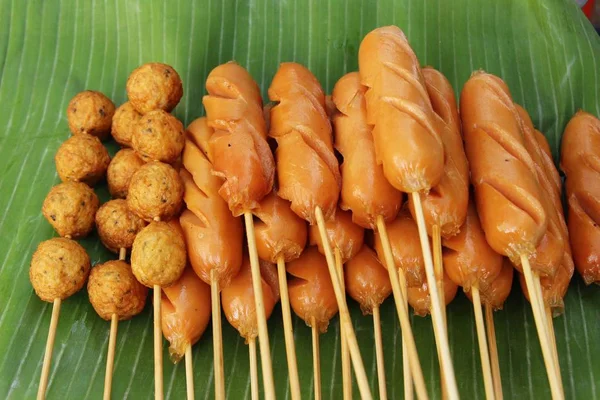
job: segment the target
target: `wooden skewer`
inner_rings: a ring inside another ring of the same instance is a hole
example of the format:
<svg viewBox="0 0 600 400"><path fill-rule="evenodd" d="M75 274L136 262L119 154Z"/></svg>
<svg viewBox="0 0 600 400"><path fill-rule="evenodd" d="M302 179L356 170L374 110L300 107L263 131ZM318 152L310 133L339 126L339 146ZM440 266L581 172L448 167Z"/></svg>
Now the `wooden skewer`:
<svg viewBox="0 0 600 400"><path fill-rule="evenodd" d="M408 360L410 364L410 368L404 367L404 375L405 395L408 390L412 399L412 388L411 379L413 380L417 394L420 399L427 399L428 397L422 371L417 352L408 314L408 310L406 290L401 288L406 287L403 272L401 274L403 281L401 285L398 271L395 265L385 223L382 216L378 216L377 221L377 229L380 236L384 253L385 262L390 277L396 308L400 322L403 341L403 353L407 355ZM407 381L407 374L410 369L410 374Z"/></svg>
<svg viewBox="0 0 600 400"><path fill-rule="evenodd" d="M352 381L350 359L347 342L345 338L346 337L345 328L343 324L340 325L341 345L341 359L343 383L343 400L352 400ZM337 273L340 279L340 287L345 293L345 288L343 266L341 254L339 248L334 248L334 255Z"/></svg>
<svg viewBox="0 0 600 400"><path fill-rule="evenodd" d="M489 400L495 400L495 394L491 368L487 342L485 333L485 329L479 289L477 285L473 285L471 288L476 325L481 363L482 367L486 397Z"/></svg>
<svg viewBox="0 0 600 400"><path fill-rule="evenodd" d="M210 273L211 285L211 298L212 318L213 340L213 357L215 376L215 400L225 400L223 353L222 331L221 320L220 293L219 283L216 270L212 269Z"/></svg>
<svg viewBox="0 0 600 400"><path fill-rule="evenodd" d="M535 289L534 276L527 256L521 254L521 261L528 291L532 305L533 312L537 331L539 338L552 396L553 400L564 399L564 395L560 389L560 385L557 378L558 376L553 359L553 354L551 350L546 328L547 324L544 317L543 308L541 304L541 300L538 295L538 291ZM538 279L540 278L535 274Z"/></svg>
<svg viewBox="0 0 600 400"><path fill-rule="evenodd" d="M328 268L340 314L340 326L344 325L348 346L360 393L362 399L367 400L372 399L372 395L357 341L347 306L345 294L340 287L340 281L335 266L335 262L333 254L326 232L324 218L321 208L317 206L315 212L317 223L327 262Z"/></svg>
<svg viewBox="0 0 600 400"><path fill-rule="evenodd" d="M429 241L426 229L421 201L419 193L413 191L412 196L417 222L425 266L429 291L431 298L431 310L434 333L436 340L436 344L439 350L442 361L446 391L447 395L450 400L456 400L459 398L457 386L449 348L448 339L444 326L444 318L440 300L440 296L435 279L435 272L432 259Z"/></svg>
<svg viewBox="0 0 600 400"><path fill-rule="evenodd" d="M154 284L153 291L154 321L154 364L155 386L155 400L163 400L163 369L162 346L161 312L161 290L160 286Z"/></svg>
<svg viewBox="0 0 600 400"><path fill-rule="evenodd" d="M548 328L549 337L552 347L555 365L556 370L560 375L560 365L557 351L556 340L554 329L553 322L552 312L550 306L545 307L546 318L548 322L547 328Z"/></svg>
<svg viewBox="0 0 600 400"><path fill-rule="evenodd" d="M193 365L192 350L191 345L188 345L185 352L186 379L187 400L194 400L195 397L194 392Z"/></svg>
<svg viewBox="0 0 600 400"><path fill-rule="evenodd" d="M321 378L320 355L319 332L317 326L315 317L312 317L311 322L312 339L313 359L314 385L314 395L315 400L321 400Z"/></svg>
<svg viewBox="0 0 600 400"><path fill-rule="evenodd" d="M45 399L45 394L48 381L51 364L52 354L60 312L61 302L61 298L54 299L52 314L46 346L41 376L37 395L37 399L41 400Z"/></svg>
<svg viewBox="0 0 600 400"><path fill-rule="evenodd" d="M433 252L433 256L434 270L436 278L436 284L438 292L440 296L440 307L442 311L444 331L447 336L446 312L445 301L445 294L443 285L444 273L443 271L442 256L441 233L439 225L435 224L432 226ZM438 360L439 360L441 384L442 395L443 399L447 398L447 394L445 380L443 357L439 347L437 347Z"/></svg>
<svg viewBox="0 0 600 400"><path fill-rule="evenodd" d="M406 341L402 338L403 366L404 394L405 400L413 400L414 398L413 381L411 371L410 359L409 359ZM398 282L400 287L400 291L403 297L404 301L404 305L407 315L409 315L408 300L408 291L406 279L404 271L400 269L397 272ZM389 247L390 255L391 253L391 247Z"/></svg>
<svg viewBox="0 0 600 400"><path fill-rule="evenodd" d="M498 354L496 338L494 321L492 308L490 304L486 304L485 307L486 327L489 351L490 353L490 361L494 386L494 391L496 400L503 400L503 392L502 388Z"/></svg>
<svg viewBox="0 0 600 400"><path fill-rule="evenodd" d="M283 319L284 335L285 340L288 369L291 396L292 400L300 400L301 396L298 371L293 332L293 328L288 289L285 265L285 261L281 256L277 260L277 266Z"/></svg>
<svg viewBox="0 0 600 400"><path fill-rule="evenodd" d="M259 400L258 375L257 360L256 341L255 337L248 340L249 352L250 373L251 379L251 400Z"/></svg>
<svg viewBox="0 0 600 400"><path fill-rule="evenodd" d="M249 212L245 212L244 215L251 268L253 286L258 325L258 335L260 347L263 382L265 394L265 398L269 400L275 399L275 391L268 333L264 304L259 260L257 252L255 235L254 230L253 215Z"/></svg>
<svg viewBox="0 0 600 400"><path fill-rule="evenodd" d="M381 327L380 310L379 306L373 308L373 315L374 335L376 352L377 368L378 378L379 396L380 400L387 400L387 393L385 371L385 364L383 350L382 336Z"/></svg>

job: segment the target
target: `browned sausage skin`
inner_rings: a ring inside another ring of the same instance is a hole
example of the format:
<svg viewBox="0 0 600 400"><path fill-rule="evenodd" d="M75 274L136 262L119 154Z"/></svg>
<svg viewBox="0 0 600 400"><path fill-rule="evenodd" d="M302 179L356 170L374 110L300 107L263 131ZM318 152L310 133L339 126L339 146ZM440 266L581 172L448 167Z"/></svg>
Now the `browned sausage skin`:
<svg viewBox="0 0 600 400"><path fill-rule="evenodd" d="M413 308L416 315L425 316L431 312L431 300L427 283L425 282L421 287L409 287L407 291L407 298L408 302ZM458 286L450 279L446 273L444 273L443 285L445 306L447 306L455 297L458 289Z"/></svg>
<svg viewBox="0 0 600 400"><path fill-rule="evenodd" d="M325 228L330 245L334 250L338 248L343 263L349 260L357 254L363 244L364 236L364 229L352 222L352 215L349 211L337 210L333 218L325 222ZM323 245L317 225L312 225L309 229L309 241L311 245L317 245L320 253L325 254Z"/></svg>
<svg viewBox="0 0 600 400"><path fill-rule="evenodd" d="M499 274L496 277L488 286L486 290L482 290L480 293L482 303L491 306L493 310L501 310L510 293L512 286L514 271L514 267L508 258L503 258L502 267ZM471 292L465 292L468 298L472 301Z"/></svg>

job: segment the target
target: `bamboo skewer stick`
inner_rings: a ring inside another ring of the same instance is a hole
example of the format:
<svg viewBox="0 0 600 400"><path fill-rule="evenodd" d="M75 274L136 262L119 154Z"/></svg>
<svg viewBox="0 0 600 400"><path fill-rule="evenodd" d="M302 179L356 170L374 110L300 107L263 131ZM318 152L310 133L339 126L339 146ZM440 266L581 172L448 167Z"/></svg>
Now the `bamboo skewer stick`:
<svg viewBox="0 0 600 400"><path fill-rule="evenodd" d="M251 379L251 396L252 400L259 400L258 375L257 361L256 340L257 339L253 338L248 340L249 352L250 373Z"/></svg>
<svg viewBox="0 0 600 400"><path fill-rule="evenodd" d="M154 364L155 386L155 400L163 400L163 368L162 345L161 313L161 289L159 285L154 285L153 290L154 321Z"/></svg>
<svg viewBox="0 0 600 400"><path fill-rule="evenodd" d="M219 284L216 272L213 268L210 273L211 285L211 297L213 340L213 357L215 376L215 399L220 400L225 400L224 376L223 355L222 329L221 322L220 291Z"/></svg>
<svg viewBox="0 0 600 400"><path fill-rule="evenodd" d="M258 335L260 347L262 372L263 374L263 382L265 394L265 398L269 400L275 399L275 391L269 341L264 304L264 300L261 281L260 265L256 246L256 242L254 230L253 215L249 212L245 212L244 215L248 245L249 255L251 266L252 278L258 326Z"/></svg>
<svg viewBox="0 0 600 400"><path fill-rule="evenodd" d="M340 286L340 281L335 266L335 262L332 250L327 236L323 214L321 208L317 206L315 212L317 223L327 262L328 268L340 314L340 326L344 325L346 332L346 338L361 397L366 400L372 399L372 395L370 389L364 366L350 317L346 301L345 295Z"/></svg>
<svg viewBox="0 0 600 400"><path fill-rule="evenodd" d="M410 390L412 397L412 385L409 379L407 382L407 371L409 370L415 385L417 396L421 399L427 399L428 397L424 380L408 315L408 307L406 294L402 292L401 288L406 286L406 281L401 285L399 279L398 272L392 254L391 247L383 218L380 215L377 219L377 229L380 235L384 254L385 262L389 274L401 328L403 341L403 351L407 356L410 363L410 368L404 368L405 386L405 391Z"/></svg>
<svg viewBox="0 0 600 400"><path fill-rule="evenodd" d="M434 270L436 278L436 284L438 292L440 296L440 307L442 311L444 331L447 336L446 312L445 303L445 294L443 284L444 275L442 261L442 256L441 233L439 225L436 224L432 226L433 252L433 256ZM437 351L440 368L441 388L443 398L447 398L447 392L446 390L443 357L438 346Z"/></svg>
<svg viewBox="0 0 600 400"><path fill-rule="evenodd" d="M322 396L321 395L322 391L321 386L321 378L320 355L319 332L317 327L316 320L314 317L311 320L312 344L313 362L314 384L314 395L315 400L321 400Z"/></svg>
<svg viewBox="0 0 600 400"><path fill-rule="evenodd" d="M413 380L411 372L410 359L409 359L406 341L402 338L403 366L404 392L405 400L414 400ZM406 279L405 275L403 270L397 270L397 275L399 283L401 293L403 297L404 301L404 306L407 315L409 315L408 300L408 291ZM390 255L391 253L391 246L390 248Z"/></svg>
<svg viewBox="0 0 600 400"><path fill-rule="evenodd" d="M37 399L41 400L45 399L45 394L48 381L51 364L52 355L56 333L61 305L61 298L54 299L51 319L43 363L42 371L37 395Z"/></svg>
<svg viewBox="0 0 600 400"><path fill-rule="evenodd" d="M459 398L455 375L448 343L448 338L444 328L444 318L441 307L440 296L435 279L435 274L428 237L426 230L421 201L419 193L413 192L412 196L417 222L427 278L432 307L431 308L432 319L436 344L439 349L443 367L446 391L450 400L456 400Z"/></svg>
<svg viewBox="0 0 600 400"><path fill-rule="evenodd" d="M560 365L557 351L556 340L554 329L552 313L550 306L546 306L545 309L546 316L548 323L548 329L549 337L552 347L555 365L556 370L560 375Z"/></svg>
<svg viewBox="0 0 600 400"><path fill-rule="evenodd" d="M346 339L346 334L344 325L340 324L341 346L341 360L342 366L343 388L343 400L352 400L352 381L350 360L350 356L348 350L348 345ZM335 248L334 255L338 277L339 277L341 290L345 293L345 288L343 266L341 254L339 248Z"/></svg>
<svg viewBox="0 0 600 400"><path fill-rule="evenodd" d="M292 400L299 400L301 396L298 371L296 354L294 341L292 320L289 297L284 259L280 256L277 260L278 277L280 290L281 304L283 318L284 336L285 340L288 369L291 396Z"/></svg>
<svg viewBox="0 0 600 400"><path fill-rule="evenodd" d="M503 400L503 392L502 388L498 354L496 338L494 321L492 308L490 304L486 304L485 307L486 327L491 367L494 386L494 391L496 400Z"/></svg>
<svg viewBox="0 0 600 400"><path fill-rule="evenodd" d="M385 371L385 363L384 359L382 338L381 325L380 310L379 306L373 308L373 316L374 334L376 353L377 366L378 380L379 396L380 400L387 400L387 393Z"/></svg>
<svg viewBox="0 0 600 400"><path fill-rule="evenodd" d="M480 356L483 374L486 397L489 400L495 400L495 394L491 368L487 342L485 333L485 329L479 289L477 285L473 285L471 289L472 293L472 296L478 340Z"/></svg>
<svg viewBox="0 0 600 400"><path fill-rule="evenodd" d="M194 400L195 397L194 392L193 368L192 349L191 344L187 346L185 353L186 378L186 384L187 400Z"/></svg>

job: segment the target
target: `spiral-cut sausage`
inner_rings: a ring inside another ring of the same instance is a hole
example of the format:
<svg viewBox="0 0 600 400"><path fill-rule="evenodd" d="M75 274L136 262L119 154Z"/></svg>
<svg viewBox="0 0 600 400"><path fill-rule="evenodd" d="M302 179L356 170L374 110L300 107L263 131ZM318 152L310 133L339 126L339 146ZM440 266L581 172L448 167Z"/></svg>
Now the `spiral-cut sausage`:
<svg viewBox="0 0 600 400"><path fill-rule="evenodd" d="M428 233L432 235L432 226L437 225L440 229L441 237L450 238L458 233L466 218L469 195L469 171L460 130L460 125L454 92L450 83L440 72L432 68L424 68L423 73L425 84L435 112L434 121L438 128L444 148L444 165L443 174L438 184L432 188L428 194L420 193L424 217ZM409 196L409 205L412 213L415 217L413 198Z"/></svg>
<svg viewBox="0 0 600 400"><path fill-rule="evenodd" d="M222 182L219 178L211 174L212 166L205 155L208 150L208 143L211 133L205 118L200 118L191 123L186 133L187 137L183 155L183 167L180 172L185 187L184 198L187 208L180 217L180 221L184 234L190 262L195 272L206 283L211 284L211 270L216 270L217 274L216 278L221 287L227 285L231 278L238 273L242 260L243 230L240 219L232 216L225 201L219 196L218 192Z"/></svg>
<svg viewBox="0 0 600 400"><path fill-rule="evenodd" d="M360 76L356 71L343 76L336 84L333 90L332 98L337 110L333 115L335 146L343 157L343 162L340 167L342 178L340 208L352 211L352 218L355 223L367 229L375 229L377 217L381 215L386 222L394 219L398 213L402 202L402 193L397 190L389 183L375 157L375 150L371 128L367 123L365 96L366 87L360 84Z"/></svg>
<svg viewBox="0 0 600 400"><path fill-rule="evenodd" d="M425 282L419 287L409 287L407 291L407 298L408 302L414 310L415 314L423 317L429 314L431 309L431 300L427 283ZM446 273L444 273L443 287L445 304L446 306L455 298L458 288L458 286L450 279Z"/></svg>
<svg viewBox="0 0 600 400"><path fill-rule="evenodd" d="M600 120L589 113L579 111L569 122L565 129L562 141L561 168L566 176L566 190L568 205L568 225L570 238L575 266L583 278L586 284L600 283L600 146Z"/></svg>
<svg viewBox="0 0 600 400"><path fill-rule="evenodd" d="M377 162L382 165L385 176L396 189L409 193L422 191L426 192L439 183L444 170L444 148L435 119L435 115L426 89L419 62L402 31L394 26L376 28L364 37L359 50L359 66L361 81L367 88L366 99L368 123L374 126L373 133Z"/></svg>
<svg viewBox="0 0 600 400"><path fill-rule="evenodd" d="M541 194L534 172L535 166L524 145L518 114L507 87L501 79L483 72L475 72L463 87L461 98L461 114L466 153L471 169L471 181L475 189L476 204L483 229L489 244L496 252L508 256L514 261L519 259L521 255L530 256L534 251L547 228L546 214L540 198Z"/></svg>
<svg viewBox="0 0 600 400"><path fill-rule="evenodd" d="M344 269L345 283L346 290L353 299L358 302L363 314L372 314L374 308L379 307L387 297L391 294L392 290L391 284L388 273L379 260L376 253L366 245L363 245L359 252L351 259L347 262Z"/></svg>
<svg viewBox="0 0 600 400"><path fill-rule="evenodd" d="M508 258L503 258L502 268L497 276L485 290L480 291L480 295L482 304L490 305L493 310L501 310L510 293L512 286L514 272L514 268L511 262ZM465 293L472 302L472 296L470 291Z"/></svg>
<svg viewBox="0 0 600 400"><path fill-rule="evenodd" d="M291 262L287 266L287 272L294 277L288 283L290 303L295 313L306 322L307 325L312 326L313 318L317 328L321 333L326 331L330 320L338 311L338 307L335 296L325 257L318 252L317 248L311 246L306 249L299 258Z"/></svg>
<svg viewBox="0 0 600 400"><path fill-rule="evenodd" d="M325 95L315 76L306 68L296 63L282 63L274 78L268 91L270 100L278 103L270 110L270 128L269 135L277 140L276 156L279 188L278 194L292 203L291 207L294 212L306 220L312 225L316 223L315 210L317 206L321 208L326 219L330 218L335 212L339 196L341 181L338 162L333 151L331 126L325 108Z"/></svg>
<svg viewBox="0 0 600 400"><path fill-rule="evenodd" d="M289 201L280 198L274 191L262 200L259 207L252 211L257 219L254 223L257 249L260 258L275 264L281 256L284 262L289 262L299 257L305 247L307 240L307 229L306 222L300 218L291 210Z"/></svg>
<svg viewBox="0 0 600 400"><path fill-rule="evenodd" d="M162 289L161 302L161 322L163 334L170 343L169 352L174 363L178 361L184 356L187 347L195 344L202 336L209 322L211 314L211 300L210 287L199 279L192 268L187 267L180 279L170 286Z"/></svg>
<svg viewBox="0 0 600 400"><path fill-rule="evenodd" d="M352 222L352 215L349 211L337 210L333 218L325 222L325 228L330 245L332 249L339 249L342 261L344 263L354 257L363 245L364 237L364 229ZM309 227L309 241L311 245L317 245L321 255L325 253L317 225L313 225Z"/></svg>
<svg viewBox="0 0 600 400"><path fill-rule="evenodd" d="M230 210L236 216L257 207L260 200L270 192L273 186L275 167L272 153L266 140L267 134L259 87L247 71L236 63L230 62L213 68L207 78L206 87L208 94L203 99L203 104L206 110L208 125L215 130L209 140L210 153L209 158L213 165L213 173L225 180L218 193L228 202Z"/></svg>

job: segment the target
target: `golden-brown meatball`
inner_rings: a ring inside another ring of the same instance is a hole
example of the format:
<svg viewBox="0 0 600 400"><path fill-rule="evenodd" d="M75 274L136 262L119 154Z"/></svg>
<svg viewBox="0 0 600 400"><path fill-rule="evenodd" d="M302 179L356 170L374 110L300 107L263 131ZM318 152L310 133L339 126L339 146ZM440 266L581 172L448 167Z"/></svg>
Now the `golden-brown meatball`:
<svg viewBox="0 0 600 400"><path fill-rule="evenodd" d="M127 203L129 208L135 213L143 219L147 221L160 220L168 220L174 217L180 211L183 200L183 192L184 188L181 178L174 168L167 164L159 162L150 162L141 167L133 176L131 180L127 196Z"/></svg>
<svg viewBox="0 0 600 400"><path fill-rule="evenodd" d="M161 109L170 112L179 102L183 93L182 83L178 74L171 66L160 63L148 63L139 67L132 72L127 81L126 88L129 100L138 112L145 114L153 110Z"/></svg>
<svg viewBox="0 0 600 400"><path fill-rule="evenodd" d="M67 110L67 116L69 128L74 135L85 133L95 136L102 140L106 138L110 132L112 120L115 111L115 107L111 100L101 93L96 91L87 90L79 93L70 100Z"/></svg>
<svg viewBox="0 0 600 400"><path fill-rule="evenodd" d="M80 290L84 285L90 270L90 259L84 248L73 240L62 238L54 238L40 243L32 257L29 274L32 285L37 295L44 301L51 302L58 298L65 299Z"/></svg>
<svg viewBox="0 0 600 400"><path fill-rule="evenodd" d="M94 226L94 220L99 204L98 198L92 189L86 184L79 182L65 182L53 187L45 198L42 209L42 212L44 216L57 232L61 236L74 239L83 237L90 233Z"/></svg>
<svg viewBox="0 0 600 400"><path fill-rule="evenodd" d="M108 166L107 173L107 180L109 190L113 198L126 198L131 179L134 174L145 162L138 156L136 152L131 149L122 149L116 153Z"/></svg>
<svg viewBox="0 0 600 400"><path fill-rule="evenodd" d="M84 182L91 186L95 184L104 177L110 162L110 157L107 150L97 137L87 134L81 134L70 137L59 148L55 156L55 162L57 171L59 176L63 182L68 181Z"/></svg>
<svg viewBox="0 0 600 400"><path fill-rule="evenodd" d="M93 307L100 317L106 320L111 320L112 315L116 314L120 320L127 320L140 313L145 306L148 290L147 288L138 282L133 274L130 266L125 261L117 260L113 260L105 263L96 265L91 271L87 287L89 299Z"/></svg>
<svg viewBox="0 0 600 400"><path fill-rule="evenodd" d="M149 287L156 285L166 287L175 282L182 274L187 261L187 254L183 235L179 224L175 220L170 222L153 222L139 232L134 241L131 254L131 260L132 270L139 282Z"/></svg>
<svg viewBox="0 0 600 400"><path fill-rule="evenodd" d="M146 222L130 211L125 200L121 199L116 199L104 203L98 210L95 218L98 234L103 244L110 250L116 253L122 248L127 249L131 247L138 232L146 226Z"/></svg>
<svg viewBox="0 0 600 400"><path fill-rule="evenodd" d="M176 118L164 110L155 110L147 113L139 120L133 131L132 144L133 149L146 161L161 161L170 164L177 160L180 156L185 143L184 128L182 123Z"/></svg>
<svg viewBox="0 0 600 400"><path fill-rule="evenodd" d="M131 147L133 131L135 126L141 117L141 115L133 106L130 102L126 102L116 109L112 121L111 133L116 142L125 147Z"/></svg>

